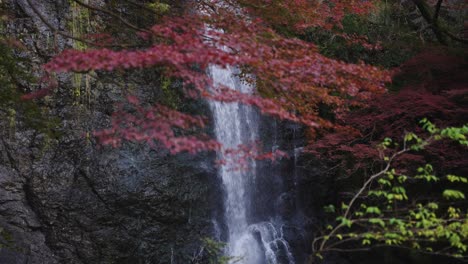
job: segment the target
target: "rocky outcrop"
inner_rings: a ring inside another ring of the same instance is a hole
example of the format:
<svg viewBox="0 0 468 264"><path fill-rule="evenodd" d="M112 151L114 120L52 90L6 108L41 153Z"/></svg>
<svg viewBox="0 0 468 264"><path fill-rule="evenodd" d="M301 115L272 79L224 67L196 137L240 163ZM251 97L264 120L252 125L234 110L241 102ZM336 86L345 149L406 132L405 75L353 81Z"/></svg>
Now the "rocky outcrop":
<svg viewBox="0 0 468 264"><path fill-rule="evenodd" d="M60 86L50 100L41 101L42 107L52 115L59 118L55 131L58 137L48 137L18 122L15 131L10 131L6 120L0 120L0 222L1 236L0 263L10 264L27 263L188 263L193 259L197 259L202 245L201 239L212 234L211 214L221 203L215 169L211 162L214 158L214 154L170 156L166 151L141 145L129 144L117 149L98 146L93 140L85 136L90 131L103 127L109 122L113 104L120 95L120 89L113 84L93 82L91 94L92 100L88 105L74 104L71 95L71 75L60 75L59 81ZM15 17L7 22L6 33L20 40L28 48L16 54L31 62L30 69L34 75L40 75L40 65L49 59L57 51L71 46L71 41L61 37L51 41L51 31L37 16L25 0L7 1L6 6ZM68 13L69 1L31 1L47 20L60 30L67 29L61 18Z"/></svg>

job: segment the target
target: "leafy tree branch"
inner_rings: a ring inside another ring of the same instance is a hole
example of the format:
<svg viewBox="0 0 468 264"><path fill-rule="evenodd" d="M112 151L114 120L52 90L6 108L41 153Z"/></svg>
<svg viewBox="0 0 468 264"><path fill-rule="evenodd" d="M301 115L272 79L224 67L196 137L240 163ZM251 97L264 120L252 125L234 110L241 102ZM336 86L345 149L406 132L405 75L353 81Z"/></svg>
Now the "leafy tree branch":
<svg viewBox="0 0 468 264"><path fill-rule="evenodd" d="M405 153L412 151L420 151L434 142L445 139L467 146L468 125L440 129L426 119L421 120L422 128L428 132L428 136L422 137L412 133L408 133L404 136L402 147L388 137L378 146L384 166L380 171L370 176L348 202L342 203L340 211L336 209L334 205L325 206L325 211L336 215L336 224L326 226L328 231L324 234L315 238L312 245L316 259L321 259L324 253L333 251L342 252L350 252L368 250L375 247L388 246L406 248L421 251L426 253L458 257L466 256L468 244L468 217L466 209L461 202L465 200L464 190L468 181L466 177L458 176L449 174L443 177L438 177L430 163L418 168L415 174L411 176L404 175L394 168L394 161ZM427 194L423 200L418 200L413 186L421 186L428 185L433 188L443 180L442 191ZM391 156L386 154L392 152Z"/></svg>

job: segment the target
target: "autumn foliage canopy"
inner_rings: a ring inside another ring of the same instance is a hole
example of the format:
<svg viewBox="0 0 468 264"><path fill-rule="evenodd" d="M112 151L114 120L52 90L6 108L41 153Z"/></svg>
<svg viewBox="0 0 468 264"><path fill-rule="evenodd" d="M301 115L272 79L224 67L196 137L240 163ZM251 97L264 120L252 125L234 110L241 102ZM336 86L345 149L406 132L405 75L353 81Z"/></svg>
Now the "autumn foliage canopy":
<svg viewBox="0 0 468 264"><path fill-rule="evenodd" d="M308 1L304 0L286 1L257 0L252 1L200 1L186 12L178 16L171 14L149 29L135 33L141 41L140 47L129 49L111 49L97 46L84 50L65 50L45 65L44 69L49 73L129 70L156 67L163 68L165 76L183 81L183 89L187 98L241 103L254 106L261 112L282 119L300 123L308 127L311 137L319 130L331 128L336 125L319 115L319 106L328 106L336 116L344 113L350 106L363 104L372 94L384 92L386 83L390 81L390 72L363 63L351 64L322 56L314 44L278 33L278 28L287 28L296 33L311 27L319 27L332 31L340 26L340 21L346 13L364 14L372 9L371 1ZM147 107L140 104L137 97L128 94L128 101L133 107L131 112L121 106L115 114L111 127L94 133L103 143L117 146L124 140L147 142L152 144L157 142L174 153L185 151L192 152L218 149L221 145L204 135L184 135L174 130L190 130L205 127L207 118L192 115L161 105ZM209 65L224 67L233 66L241 69L241 80L256 85L256 93L247 95L221 86L215 86L207 73Z"/></svg>

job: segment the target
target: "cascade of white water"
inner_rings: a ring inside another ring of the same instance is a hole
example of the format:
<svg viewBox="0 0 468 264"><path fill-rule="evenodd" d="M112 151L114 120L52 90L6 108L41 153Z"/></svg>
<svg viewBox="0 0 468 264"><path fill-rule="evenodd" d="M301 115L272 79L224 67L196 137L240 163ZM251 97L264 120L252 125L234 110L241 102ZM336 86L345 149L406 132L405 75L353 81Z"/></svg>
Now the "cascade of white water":
<svg viewBox="0 0 468 264"><path fill-rule="evenodd" d="M255 161L248 165L250 170L232 170L229 165L221 165L218 173L222 180L226 194L225 205L225 219L228 230L227 255L234 257L236 263L251 264L278 264L282 263L295 264L287 242L283 239L282 232L278 232L273 224L269 222L265 222L250 224L248 218L248 211L251 204L248 187L255 183ZM209 102L214 118L214 126L216 138L226 148L235 148L240 145L251 143L258 139L258 129L255 112L250 107L236 103ZM252 93L253 87L239 81L235 74L236 69L231 67L225 68L218 67L213 65L208 69L215 86L222 85L243 93ZM219 153L220 159L224 159L223 154ZM280 259L279 254L285 256Z"/></svg>
<svg viewBox="0 0 468 264"><path fill-rule="evenodd" d="M225 207L225 219L228 229L228 254L235 256L242 256L245 263L260 263L262 253L253 236L245 232L248 228L247 215L248 199L246 189L249 172L241 170L234 170L228 166L221 166L218 173L222 180L226 194ZM248 122L241 120L241 115L250 119L252 112L248 113L248 107L242 107L237 103L231 103L211 102L210 104L214 118L214 127L217 140L222 143L224 148L235 148L244 143L246 143L257 136L257 129ZM247 93L251 93L251 87L239 83L236 79L231 68L222 68L215 66L210 66L210 72L214 85L222 85ZM221 153L219 158L224 159ZM248 139L246 135L250 135Z"/></svg>

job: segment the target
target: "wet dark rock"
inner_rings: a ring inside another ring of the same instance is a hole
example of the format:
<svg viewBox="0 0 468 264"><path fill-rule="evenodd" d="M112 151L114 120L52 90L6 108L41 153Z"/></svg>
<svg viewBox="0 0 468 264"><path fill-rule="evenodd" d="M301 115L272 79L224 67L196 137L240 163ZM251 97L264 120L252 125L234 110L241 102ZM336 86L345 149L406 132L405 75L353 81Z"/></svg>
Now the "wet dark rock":
<svg viewBox="0 0 468 264"><path fill-rule="evenodd" d="M6 121L0 119L0 229L4 230L0 234L0 263L11 264L28 263L47 264L66 263L187 263L202 245L201 238L213 235L211 215L220 205L219 191L215 169L213 165L214 153L206 153L195 156L183 154L171 157L166 150L135 144L127 144L118 149L98 146L95 141L85 138L84 133L107 126L109 122L115 100L121 97L120 89L109 83L93 83L92 106L74 105L70 96L71 87L70 74L59 75L60 86L46 106L60 121L56 129L60 137L47 137L19 123L14 134L9 134ZM47 40L51 30L38 20L25 0L10 0L6 5L15 15L6 28L8 35L20 37L29 50L17 55L31 60L31 71L39 76L41 64L45 62L56 52ZM54 26L63 30L66 26L60 17L68 13L69 1L46 0L42 1L31 1ZM60 49L71 47L70 41L59 38L56 46ZM143 93L142 98L152 98Z"/></svg>

